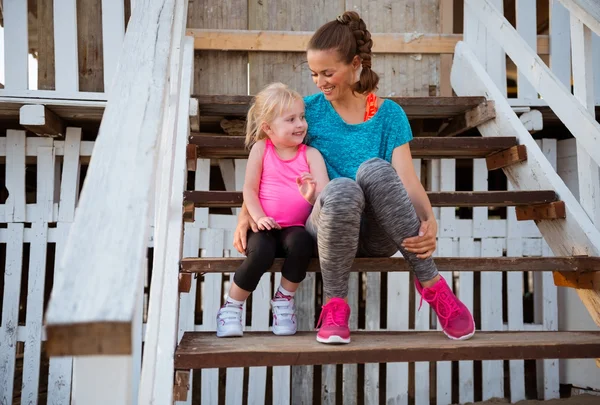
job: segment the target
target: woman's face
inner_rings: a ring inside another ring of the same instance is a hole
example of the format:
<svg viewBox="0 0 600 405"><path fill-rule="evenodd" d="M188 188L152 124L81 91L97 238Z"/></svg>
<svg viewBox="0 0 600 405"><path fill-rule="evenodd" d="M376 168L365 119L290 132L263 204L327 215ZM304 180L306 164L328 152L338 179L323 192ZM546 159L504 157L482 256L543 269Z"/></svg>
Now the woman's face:
<svg viewBox="0 0 600 405"><path fill-rule="evenodd" d="M351 64L346 64L341 60L336 50L307 50L307 62L312 74L313 81L324 94L327 100L331 101L335 101L345 97L349 94L352 94L352 86L356 81L356 73L360 65L358 57L355 57Z"/></svg>

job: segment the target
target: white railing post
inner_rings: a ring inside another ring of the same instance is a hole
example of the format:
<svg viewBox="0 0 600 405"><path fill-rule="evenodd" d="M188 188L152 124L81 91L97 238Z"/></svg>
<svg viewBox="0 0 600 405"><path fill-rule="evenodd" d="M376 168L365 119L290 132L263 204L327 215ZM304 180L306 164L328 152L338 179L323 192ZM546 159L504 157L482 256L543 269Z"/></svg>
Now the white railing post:
<svg viewBox="0 0 600 405"><path fill-rule="evenodd" d="M569 11L557 0L551 0L550 15L550 67L553 73L567 89L571 90L571 54L570 49L571 45L570 32Z"/></svg>
<svg viewBox="0 0 600 405"><path fill-rule="evenodd" d="M103 47L103 64L104 92L109 93L117 67L123 44L123 40L125 32L125 18L124 1L102 0L102 25Z"/></svg>
<svg viewBox="0 0 600 405"><path fill-rule="evenodd" d="M516 18L517 30L519 33L532 49L537 52L537 26L536 3L535 1L525 0L516 0ZM517 81L518 87L518 99L523 100L532 100L538 98L538 94L534 87L529 82L520 70L519 68Z"/></svg>
<svg viewBox="0 0 600 405"><path fill-rule="evenodd" d="M66 94L76 94L79 89L78 45L77 26L77 11L76 0L54 0L54 9L53 13L54 17L55 63L55 87L56 91Z"/></svg>
<svg viewBox="0 0 600 405"><path fill-rule="evenodd" d="M21 0L4 0L3 16L4 18L4 40L5 79L4 88L7 90L28 90L28 52L29 48L28 39L28 2Z"/></svg>
<svg viewBox="0 0 600 405"><path fill-rule="evenodd" d="M571 14L571 29L573 68L573 75L574 95L594 118L595 116L594 78L593 63L592 31L579 20L575 15ZM577 141L577 154L580 203L596 227L600 227L600 168L590 157L586 149L581 143Z"/></svg>

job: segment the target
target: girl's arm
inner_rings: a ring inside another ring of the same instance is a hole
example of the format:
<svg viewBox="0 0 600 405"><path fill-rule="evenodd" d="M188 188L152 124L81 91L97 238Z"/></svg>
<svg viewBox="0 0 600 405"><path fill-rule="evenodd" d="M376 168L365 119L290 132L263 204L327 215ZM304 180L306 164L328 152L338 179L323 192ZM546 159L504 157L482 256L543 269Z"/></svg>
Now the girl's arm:
<svg viewBox="0 0 600 405"><path fill-rule="evenodd" d="M262 171L262 161L265 148L265 141L258 141L253 145L248 158L243 189L243 195L244 203L252 219L256 222L261 218L266 217L259 199L259 190Z"/></svg>
<svg viewBox="0 0 600 405"><path fill-rule="evenodd" d="M399 176L415 208L417 215L421 222L421 227L419 231L419 236L405 239L403 245L409 252L416 253L418 258L424 259L430 257L435 250L436 246L437 225L429 199L420 181L415 172L412 161L412 157L408 143L394 149L392 157L392 165Z"/></svg>

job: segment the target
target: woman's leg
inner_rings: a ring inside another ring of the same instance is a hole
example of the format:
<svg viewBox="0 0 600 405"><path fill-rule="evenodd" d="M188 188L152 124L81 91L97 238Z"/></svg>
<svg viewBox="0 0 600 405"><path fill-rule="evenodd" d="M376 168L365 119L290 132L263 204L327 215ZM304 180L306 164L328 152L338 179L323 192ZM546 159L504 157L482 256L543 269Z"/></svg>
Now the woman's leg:
<svg viewBox="0 0 600 405"><path fill-rule="evenodd" d="M420 222L408 194L395 170L389 163L381 159L371 159L362 164L357 173L357 182L364 192L366 204L364 225L361 230L361 250L370 253L376 252L381 250L383 234L395 243L397 247L411 266L416 276L415 285L422 298L426 300L435 311L446 335L452 339L460 340L469 338L474 334L475 328L473 318L467 307L456 297L444 279L440 276L432 258L421 260L415 254L407 251L402 246L402 241L406 238L417 235L420 227Z"/></svg>
<svg viewBox="0 0 600 405"><path fill-rule="evenodd" d="M320 328L317 335L317 341L324 343L350 343L350 333L348 323L351 310L345 300L348 294L349 275L352 264L357 252L361 217L364 207L364 195L359 186L349 178L339 178L331 181L324 189L320 195L306 224L306 228L317 240L326 304L323 306L318 324Z"/></svg>

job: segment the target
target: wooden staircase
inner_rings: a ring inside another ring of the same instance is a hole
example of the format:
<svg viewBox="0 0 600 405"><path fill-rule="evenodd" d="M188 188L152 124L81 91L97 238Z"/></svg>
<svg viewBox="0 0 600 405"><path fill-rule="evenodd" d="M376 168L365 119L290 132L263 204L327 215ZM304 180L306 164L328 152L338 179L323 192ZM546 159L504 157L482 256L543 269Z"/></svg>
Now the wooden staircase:
<svg viewBox="0 0 600 405"><path fill-rule="evenodd" d="M177 348L174 365L180 380L191 369L235 367L436 361L565 358L600 358L600 332L539 332L535 331L505 332L477 332L472 340L457 342L449 340L440 332L352 331L352 344L340 346L325 345L315 342L315 331L303 331L292 337L277 337L269 332L247 332L241 339L218 339L214 332L186 331ZM204 132L200 132L198 127L190 135L188 149L188 168L193 168L196 158L243 158L248 155L243 146L243 137L216 133L216 124L223 117L244 117L251 99L247 96L199 96L198 103L201 116L194 118ZM517 190L511 191L461 192L428 192L432 205L440 207L516 206L518 220L534 220L538 223L564 220L567 211L556 190ZM410 143L414 158L486 158L488 169L492 170L526 164L528 150L513 137L501 136L491 138L471 137L417 137ZM465 271L469 272L554 271L558 279L594 278L600 268L600 257L571 255L559 257L483 257L465 258L437 257L435 261L441 272ZM449 121L453 136L495 119L494 110L490 115L490 103L482 97L431 97L427 98L391 98L404 108L410 119L440 119ZM234 272L243 259L237 258L208 258L186 257L181 261L180 278L180 293L188 292L195 275ZM242 193L227 191L185 191L184 196L184 220L193 221L195 207L240 207L242 202ZM354 260L353 272L405 272L410 270L403 258L362 258ZM312 273L320 271L318 260L314 258L309 269ZM270 271L280 272L282 260L278 258ZM175 382L176 397L187 391ZM478 118L477 111L487 111Z"/></svg>

